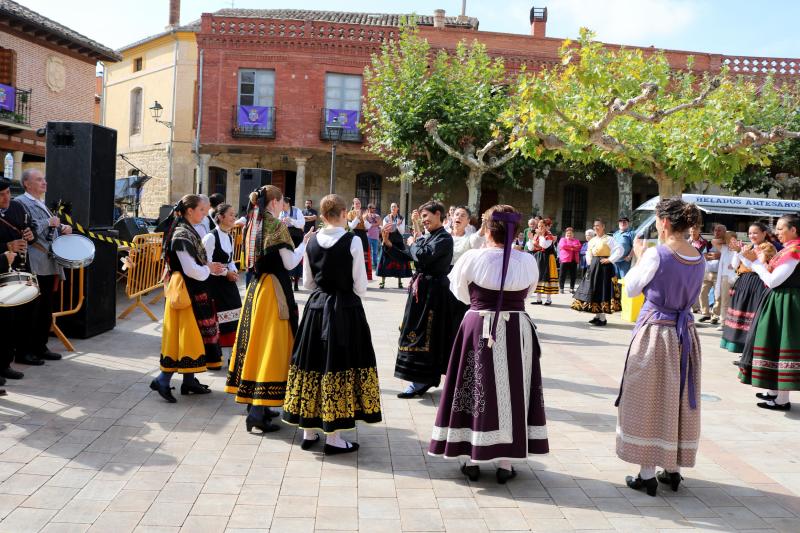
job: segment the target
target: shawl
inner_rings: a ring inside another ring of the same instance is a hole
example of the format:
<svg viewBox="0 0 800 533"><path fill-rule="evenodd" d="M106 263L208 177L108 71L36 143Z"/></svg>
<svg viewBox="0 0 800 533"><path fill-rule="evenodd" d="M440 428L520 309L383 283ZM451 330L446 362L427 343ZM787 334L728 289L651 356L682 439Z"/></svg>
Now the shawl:
<svg viewBox="0 0 800 533"><path fill-rule="evenodd" d="M785 243L783 249L774 256L769 262L769 269L771 271L790 260L800 260L800 239L796 239Z"/></svg>
<svg viewBox="0 0 800 533"><path fill-rule="evenodd" d="M765 241L757 246L758 249L762 250L767 261L771 261L777 252L773 244L767 241ZM737 269L737 274L741 275L748 272L752 272L752 269L745 266L744 263L740 263L739 267Z"/></svg>
<svg viewBox="0 0 800 533"><path fill-rule="evenodd" d="M348 222L350 222L357 218L359 219L359 223L357 225L354 229L357 230L366 230L365 225L361 213L354 209L347 213L347 218Z"/></svg>
<svg viewBox="0 0 800 533"><path fill-rule="evenodd" d="M255 207L250 214L246 230L245 251L247 262L247 269L253 268L258 259L263 256L272 248L277 246L284 247L294 250L293 242L286 226L278 219L265 209L262 216L260 208Z"/></svg>
<svg viewBox="0 0 800 533"><path fill-rule="evenodd" d="M182 217L176 221L171 238L167 246L167 250L173 252L183 251L187 253L196 261L198 265L207 265L207 254L200 237L196 230Z"/></svg>

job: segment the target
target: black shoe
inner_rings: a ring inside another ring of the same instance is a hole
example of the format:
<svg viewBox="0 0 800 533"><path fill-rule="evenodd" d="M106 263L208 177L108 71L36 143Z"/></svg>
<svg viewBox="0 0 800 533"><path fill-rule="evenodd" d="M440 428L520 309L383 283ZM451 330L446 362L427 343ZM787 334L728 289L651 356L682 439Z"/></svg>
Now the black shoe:
<svg viewBox="0 0 800 533"><path fill-rule="evenodd" d="M46 350L42 353L37 354L37 357L43 360L48 360L53 361L62 359L62 355L59 353L53 352L49 350Z"/></svg>
<svg viewBox="0 0 800 533"><path fill-rule="evenodd" d="M532 301L531 304L536 305L542 305L542 301L540 300L534 300L536 301Z"/></svg>
<svg viewBox="0 0 800 533"><path fill-rule="evenodd" d="M6 393L5 389L0 389L0 397L5 396L7 395L7 391Z"/></svg>
<svg viewBox="0 0 800 533"><path fill-rule="evenodd" d="M385 281L381 281L379 285L379 289L384 289L385 287Z"/></svg>
<svg viewBox="0 0 800 533"><path fill-rule="evenodd" d="M607 324L607 320L601 320L595 319L594 321L590 321L590 323L591 325L600 327L608 325Z"/></svg>
<svg viewBox="0 0 800 533"><path fill-rule="evenodd" d="M552 301L548 300L546 301L545 301L543 305L548 306L552 304Z"/></svg>
<svg viewBox="0 0 800 533"><path fill-rule="evenodd" d="M780 404L774 403L774 401L768 402L761 402L757 404L757 407L769 410L783 411L787 411L791 410L791 404L792 403L788 402L784 404Z"/></svg>
<svg viewBox="0 0 800 533"><path fill-rule="evenodd" d="M403 289L404 287L402 281L399 280L398 283L398 289Z"/></svg>
<svg viewBox="0 0 800 533"><path fill-rule="evenodd" d="M0 386L2 386L6 384L6 380L5 378L0 376Z"/></svg>
<svg viewBox="0 0 800 533"><path fill-rule="evenodd" d="M330 445L326 443L324 447L324 455L333 455L351 453L357 451L359 448L359 444L355 443L347 442L348 446L344 448Z"/></svg>
<svg viewBox="0 0 800 533"><path fill-rule="evenodd" d="M710 324L715 325L719 324L719 319L717 318L713 318L710 320Z"/></svg>
<svg viewBox="0 0 800 533"><path fill-rule="evenodd" d="M16 361L17 363L22 364L33 366L41 366L45 364L44 361L32 354L24 354L20 356L17 356Z"/></svg>
<svg viewBox="0 0 800 533"><path fill-rule="evenodd" d="M180 391L180 395L201 394L208 394L212 392L208 386L200 383L200 382L195 380L194 382L188 384L184 382L181 384Z"/></svg>
<svg viewBox="0 0 800 533"><path fill-rule="evenodd" d="M496 477L498 484L504 484L508 481L516 477L517 473L512 466L511 470L507 470L502 468L498 468L496 472Z"/></svg>
<svg viewBox="0 0 800 533"><path fill-rule="evenodd" d="M7 379L18 380L24 378L24 373L16 370L10 367L0 370L0 376Z"/></svg>
<svg viewBox="0 0 800 533"><path fill-rule="evenodd" d="M304 450L308 450L313 446L320 441L320 435L316 434L314 439L306 439L304 438L301 443L301 449Z"/></svg>
<svg viewBox="0 0 800 533"><path fill-rule="evenodd" d="M419 389L415 389L411 391L405 391L398 394L397 393L397 397L401 399L407 399L412 398L416 396L423 396L433 385L427 385Z"/></svg>
<svg viewBox="0 0 800 533"><path fill-rule="evenodd" d="M150 386L151 390L157 391L161 397L170 403L176 403L177 401L171 392L173 388L168 385L166 386L162 386L157 379L151 381Z"/></svg>
<svg viewBox="0 0 800 533"><path fill-rule="evenodd" d="M280 428L280 426L276 424L272 424L269 419L265 419L260 421L247 418L246 421L246 429L249 434L253 428L259 429L263 433L268 433L278 431Z"/></svg>
<svg viewBox="0 0 800 533"><path fill-rule="evenodd" d="M626 477L626 482L627 486L635 490L645 490L648 495L654 497L656 496L658 485L658 481L655 477L644 481L638 474L636 478L629 476Z"/></svg>
<svg viewBox="0 0 800 533"><path fill-rule="evenodd" d="M680 483L683 479L680 473L674 472L661 471L656 476L658 481L666 485L669 485L672 491L677 492L679 487Z"/></svg>
<svg viewBox="0 0 800 533"><path fill-rule="evenodd" d="M700 322L707 322L711 320L711 317L709 316L703 316L697 321Z"/></svg>
<svg viewBox="0 0 800 533"><path fill-rule="evenodd" d="M596 317L587 322L590 324L595 325L601 321Z"/></svg>
<svg viewBox="0 0 800 533"><path fill-rule="evenodd" d="M470 481L475 482L479 481L480 473L480 469L478 465L471 465L463 464L460 469L463 474L468 477Z"/></svg>
<svg viewBox="0 0 800 533"><path fill-rule="evenodd" d="M739 360L735 360L731 362L735 366L740 367L741 365L741 361Z"/></svg>
<svg viewBox="0 0 800 533"><path fill-rule="evenodd" d="M756 393L756 397L763 400L772 401L776 399L778 395L774 395L767 393Z"/></svg>

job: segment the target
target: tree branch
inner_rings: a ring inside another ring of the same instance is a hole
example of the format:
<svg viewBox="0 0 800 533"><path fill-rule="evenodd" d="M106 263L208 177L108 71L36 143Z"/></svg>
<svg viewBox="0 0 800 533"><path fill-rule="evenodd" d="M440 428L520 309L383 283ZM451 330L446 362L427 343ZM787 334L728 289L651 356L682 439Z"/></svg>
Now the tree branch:
<svg viewBox="0 0 800 533"><path fill-rule="evenodd" d="M728 154L743 148L756 147L777 143L785 140L796 139L800 138L800 132L791 131L781 126L774 127L768 131L761 130L754 126L746 126L741 121L737 121L736 124L735 132L741 136L738 141L720 147L717 151L722 154Z"/></svg>
<svg viewBox="0 0 800 533"><path fill-rule="evenodd" d="M504 138L502 134L498 134L498 136L489 141L483 148L479 149L476 153L476 157L477 161L482 163L486 153L503 141Z"/></svg>
<svg viewBox="0 0 800 533"><path fill-rule="evenodd" d="M500 158L493 158L488 166L488 169L493 170L502 166L519 153L517 149L510 150Z"/></svg>
<svg viewBox="0 0 800 533"><path fill-rule="evenodd" d="M443 149L447 154L456 159L466 166L473 169L479 169L481 165L475 158L459 152L443 141L438 133L438 121L434 119L430 119L425 124L425 128L437 146Z"/></svg>
<svg viewBox="0 0 800 533"><path fill-rule="evenodd" d="M615 117L624 114L644 101L650 100L655 97L658 91L658 85L654 83L641 83L642 92L638 95L629 99L623 103L621 99L617 98L612 102L603 118L593 124L588 130L589 135L603 132Z"/></svg>
<svg viewBox="0 0 800 533"><path fill-rule="evenodd" d="M672 114L688 109L703 107L709 95L714 91L720 87L721 82L718 78L714 78L702 93L692 100L664 110L657 110L650 115L643 115L634 111L629 109L625 110L622 114L629 116L639 121L653 124L660 123L666 117Z"/></svg>

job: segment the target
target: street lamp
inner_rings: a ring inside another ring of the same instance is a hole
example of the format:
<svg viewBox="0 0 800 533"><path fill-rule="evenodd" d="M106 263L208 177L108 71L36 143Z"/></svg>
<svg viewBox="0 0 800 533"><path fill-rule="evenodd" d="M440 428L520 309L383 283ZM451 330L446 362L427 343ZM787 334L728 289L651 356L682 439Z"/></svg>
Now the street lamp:
<svg viewBox="0 0 800 533"><path fill-rule="evenodd" d="M173 125L170 121L165 121L159 120L163 112L163 107L156 99L153 106L149 108L152 118L158 123L162 124L170 129L173 129Z"/></svg>
<svg viewBox="0 0 800 533"><path fill-rule="evenodd" d="M335 190L336 160L336 152L337 142L341 140L344 128L338 121L338 117L333 117L332 121L325 126L330 140L332 140L331 166L330 181L330 194L334 194Z"/></svg>

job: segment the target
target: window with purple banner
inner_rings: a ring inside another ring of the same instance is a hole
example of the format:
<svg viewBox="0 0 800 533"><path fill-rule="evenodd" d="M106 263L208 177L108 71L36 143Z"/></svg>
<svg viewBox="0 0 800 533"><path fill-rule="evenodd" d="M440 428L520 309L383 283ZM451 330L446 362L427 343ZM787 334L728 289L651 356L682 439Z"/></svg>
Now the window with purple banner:
<svg viewBox="0 0 800 533"><path fill-rule="evenodd" d="M4 84L0 84L0 111L15 112L16 108L16 92L15 88L9 85Z"/></svg>
<svg viewBox="0 0 800 533"><path fill-rule="evenodd" d="M342 140L349 141L361 141L362 137L358 127L360 119L360 111L362 87L362 77L358 75L331 73L327 73L325 85L325 107L323 111L321 134L323 139L330 138L325 127L330 124L336 119L337 123L343 127Z"/></svg>
<svg viewBox="0 0 800 533"><path fill-rule="evenodd" d="M274 105L275 75L274 70L262 69L239 69L239 87L237 104L233 110L233 135L238 136L275 138L275 109Z"/></svg>

